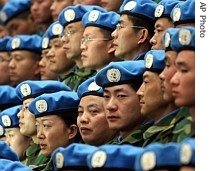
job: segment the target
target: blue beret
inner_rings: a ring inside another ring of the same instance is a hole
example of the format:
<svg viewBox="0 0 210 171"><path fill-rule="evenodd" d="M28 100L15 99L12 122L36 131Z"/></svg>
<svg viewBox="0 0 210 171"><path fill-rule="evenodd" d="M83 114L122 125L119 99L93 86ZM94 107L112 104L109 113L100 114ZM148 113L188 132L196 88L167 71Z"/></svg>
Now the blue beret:
<svg viewBox="0 0 210 171"><path fill-rule="evenodd" d="M135 147L131 145L114 145L108 144L110 145L105 145L99 146L97 150L88 155L87 160L88 164L90 169L104 168L105 169L117 169L134 170L135 159L137 155L143 152L143 149L138 147Z"/></svg>
<svg viewBox="0 0 210 171"><path fill-rule="evenodd" d="M106 67L102 68L96 75L95 81L99 86L104 87L113 86L123 84L128 84L141 82L143 77L143 74L145 70L145 65L143 60L139 60L137 61L127 61L113 62L109 63Z"/></svg>
<svg viewBox="0 0 210 171"><path fill-rule="evenodd" d="M155 10L154 16L157 18L163 17L167 17L171 18L170 17L171 12L175 5L176 5L181 2L179 1L181 0L161 0L158 4L158 5Z"/></svg>
<svg viewBox="0 0 210 171"><path fill-rule="evenodd" d="M7 37L0 38L0 52L4 51L8 51L7 48L7 42L12 38L9 36L5 36Z"/></svg>
<svg viewBox="0 0 210 171"><path fill-rule="evenodd" d="M144 58L146 70L148 71L160 73L165 67L165 51L163 50L151 50L146 53Z"/></svg>
<svg viewBox="0 0 210 171"><path fill-rule="evenodd" d="M87 156L97 149L97 147L85 144L84 144L75 143L71 144L65 148L61 147L57 148L52 154L53 165L54 165L55 170L62 169L88 169L87 160Z"/></svg>
<svg viewBox="0 0 210 171"><path fill-rule="evenodd" d="M52 93L60 91L73 91L68 86L61 82L54 80L26 80L17 85L16 90L18 97L22 100L24 100L28 98L34 98L42 94L47 93Z"/></svg>
<svg viewBox="0 0 210 171"><path fill-rule="evenodd" d="M187 138L181 142L180 157L181 164L184 165L194 167L195 165L195 138L190 138L192 137L188 138Z"/></svg>
<svg viewBox="0 0 210 171"><path fill-rule="evenodd" d="M23 164L19 161L14 161L3 159L1 159L0 162L0 167L1 171L32 171L32 169L24 164Z"/></svg>
<svg viewBox="0 0 210 171"><path fill-rule="evenodd" d="M4 100L0 100L0 111L10 107L22 104L22 102L18 97L16 91L17 90L13 87L8 85L1 85L0 88L0 95L1 99L5 99Z"/></svg>
<svg viewBox="0 0 210 171"><path fill-rule="evenodd" d="M178 52L184 50L195 50L195 28L193 27L183 27L178 30L180 31L177 31L174 35L171 40L171 47L174 51Z"/></svg>
<svg viewBox="0 0 210 171"><path fill-rule="evenodd" d="M110 31L114 31L116 28L116 26L120 18L120 15L117 13L112 11L106 12L98 10L93 10L89 12L88 12L84 15L82 19L82 23L84 27L91 26L99 27L106 30Z"/></svg>
<svg viewBox="0 0 210 171"><path fill-rule="evenodd" d="M7 49L8 51L21 50L26 50L33 51L39 53L41 53L41 42L42 38L39 36L35 34L33 35L17 35L13 37L8 41L7 45Z"/></svg>
<svg viewBox="0 0 210 171"><path fill-rule="evenodd" d="M79 21L81 21L83 16L84 16L85 13L90 11L95 10L106 11L106 10L99 6L93 5L84 5L78 4L74 6L68 6L63 9L60 13L58 17L59 22L65 27L67 24Z"/></svg>
<svg viewBox="0 0 210 171"><path fill-rule="evenodd" d="M34 114L36 118L38 117L47 116L45 115L61 114L65 112L71 112L78 111L79 99L77 95L77 93L68 91L58 91L60 92L53 93L43 94L37 97L31 101L28 108L30 112Z"/></svg>
<svg viewBox="0 0 210 171"><path fill-rule="evenodd" d="M31 4L32 4L31 0L11 0L7 1L3 7L0 12L0 20L5 24L10 20L12 19L21 13L26 11L27 10L31 11L30 10Z"/></svg>
<svg viewBox="0 0 210 171"><path fill-rule="evenodd" d="M0 153L0 161L3 159L7 159L13 161L19 161L19 159L15 151L13 151L7 143L3 141L0 141L0 150L1 148Z"/></svg>
<svg viewBox="0 0 210 171"><path fill-rule="evenodd" d="M175 5L170 15L171 18L175 26L179 25L180 24L191 23L195 23L195 0L187 0L183 2L178 3L176 6Z"/></svg>
<svg viewBox="0 0 210 171"><path fill-rule="evenodd" d="M95 81L95 76L92 77L86 80L82 83L79 86L77 92L78 96L80 99L85 96L90 95L100 96L103 97L103 88L97 85Z"/></svg>
<svg viewBox="0 0 210 171"><path fill-rule="evenodd" d="M177 31L178 33L180 29L178 28L168 28L164 33L162 37L162 44L164 45L165 49L165 51L172 51L171 44L171 40L175 38L173 38L177 33Z"/></svg>
<svg viewBox="0 0 210 171"><path fill-rule="evenodd" d="M180 150L180 144L176 143L171 143L165 144L159 143L155 143L149 145L144 148L144 152L141 152L143 153L137 155L135 161L135 170L138 171L153 170L158 169L162 169L166 168L175 167L179 168L181 164L180 162L180 158L179 154Z"/></svg>
<svg viewBox="0 0 210 171"><path fill-rule="evenodd" d="M3 124L4 128L19 127L19 119L17 115L20 112L22 105L19 105L3 110L0 115L0 118Z"/></svg>
<svg viewBox="0 0 210 171"><path fill-rule="evenodd" d="M151 0L124 0L123 3L120 8L120 14L125 14L138 17L143 18L152 22L152 24L155 20L154 13L157 6L157 3Z"/></svg>
<svg viewBox="0 0 210 171"><path fill-rule="evenodd" d="M46 34L46 38L47 37L50 39L57 37L59 37L63 32L63 26L57 21L55 22L53 22L48 28L45 33Z"/></svg>

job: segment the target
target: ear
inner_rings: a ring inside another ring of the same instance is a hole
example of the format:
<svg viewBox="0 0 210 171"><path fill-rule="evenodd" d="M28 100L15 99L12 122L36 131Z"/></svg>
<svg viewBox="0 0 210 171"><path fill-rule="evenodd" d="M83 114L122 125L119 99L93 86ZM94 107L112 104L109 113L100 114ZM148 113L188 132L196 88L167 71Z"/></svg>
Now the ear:
<svg viewBox="0 0 210 171"><path fill-rule="evenodd" d="M70 140L74 139L78 132L78 128L77 125L73 124L71 126L70 124L69 131L69 140Z"/></svg>
<svg viewBox="0 0 210 171"><path fill-rule="evenodd" d="M108 45L108 52L109 54L114 53L115 49L114 44L113 46L113 41L112 39Z"/></svg>
<svg viewBox="0 0 210 171"><path fill-rule="evenodd" d="M138 44L141 44L150 39L149 36L148 30L145 28L140 30L139 30L138 34L139 38Z"/></svg>

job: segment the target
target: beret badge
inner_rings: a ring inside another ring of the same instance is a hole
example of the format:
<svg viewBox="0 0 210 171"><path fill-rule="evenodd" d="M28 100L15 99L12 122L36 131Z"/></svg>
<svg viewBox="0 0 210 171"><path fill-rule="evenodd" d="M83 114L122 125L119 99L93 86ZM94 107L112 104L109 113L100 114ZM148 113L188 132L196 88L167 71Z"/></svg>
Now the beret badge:
<svg viewBox="0 0 210 171"><path fill-rule="evenodd" d="M95 155L94 153L91 160L92 167L95 168L103 167L106 161L107 157L106 153L103 151L97 151L96 153L95 151Z"/></svg>
<svg viewBox="0 0 210 171"><path fill-rule="evenodd" d="M109 81L110 82L118 82L120 80L121 76L121 74L119 70L114 68L107 71L107 78Z"/></svg>

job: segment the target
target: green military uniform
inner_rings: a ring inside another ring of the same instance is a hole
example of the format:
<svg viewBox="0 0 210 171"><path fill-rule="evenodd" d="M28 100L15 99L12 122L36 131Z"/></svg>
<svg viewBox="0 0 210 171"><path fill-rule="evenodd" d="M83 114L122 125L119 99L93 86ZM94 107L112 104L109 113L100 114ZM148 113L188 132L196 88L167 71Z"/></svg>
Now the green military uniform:
<svg viewBox="0 0 210 171"><path fill-rule="evenodd" d="M140 147L142 146L144 141L143 137L143 133L150 127L152 126L154 122L153 121L149 121L147 122L143 125L140 128L140 129L135 130L128 135L128 136L123 139L121 137L117 137L113 139L113 140L108 143L109 144L120 144L118 145L127 144L131 144L131 145Z"/></svg>
<svg viewBox="0 0 210 171"><path fill-rule="evenodd" d="M195 122L192 121L192 117L190 115L188 116L183 119L178 123L176 125L174 128L172 133L173 133L172 141L180 143L178 142L180 142L189 137L194 137L195 135ZM189 113L189 109L185 107L185 108L182 109L182 111L185 111L181 113L183 114L187 112ZM177 119L179 119L178 117Z"/></svg>
<svg viewBox="0 0 210 171"><path fill-rule="evenodd" d="M143 145L143 147L144 147L152 143L157 142L166 143L174 141L172 139L174 135L173 131L175 126L187 117L191 116L190 115L188 110L186 109L178 109L176 110L175 110L161 119L160 121L156 123L144 132L143 137L145 141Z"/></svg>
<svg viewBox="0 0 210 171"><path fill-rule="evenodd" d="M43 165L49 162L50 158L43 155L42 156L40 149L41 151L39 144L35 144L35 143L33 144L26 149L25 156L26 154L26 159L25 163L27 166L31 166L32 168L35 167Z"/></svg>
<svg viewBox="0 0 210 171"><path fill-rule="evenodd" d="M83 69L78 69L74 71L73 71L69 74L68 75L62 82L67 85L72 89L72 91L76 92L78 88L78 87L82 82L95 75L96 73L96 71L88 68L81 68Z"/></svg>

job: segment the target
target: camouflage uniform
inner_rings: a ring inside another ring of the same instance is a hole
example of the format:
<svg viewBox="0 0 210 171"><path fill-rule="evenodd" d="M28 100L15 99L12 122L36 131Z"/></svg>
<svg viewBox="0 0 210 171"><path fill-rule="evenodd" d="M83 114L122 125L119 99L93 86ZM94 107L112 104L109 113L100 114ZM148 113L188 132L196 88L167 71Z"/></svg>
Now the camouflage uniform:
<svg viewBox="0 0 210 171"><path fill-rule="evenodd" d="M187 116L178 123L176 125L174 128L172 133L173 133L172 141L180 143L178 142L180 142L189 137L194 137L195 135L195 122L192 121L192 117L191 116ZM182 109L183 111L188 112L189 112L188 107L187 109L186 107ZM179 119L178 117L177 119ZM184 115L184 112L183 113Z"/></svg>
<svg viewBox="0 0 210 171"><path fill-rule="evenodd" d="M27 158L25 164L28 166L34 167L42 165L48 163L48 162L50 159L50 157L47 157L41 154L40 148L39 144L35 144L35 143L33 144L27 148L25 154Z"/></svg>
<svg viewBox="0 0 210 171"><path fill-rule="evenodd" d="M140 128L140 129L135 130L128 135L128 136L123 139L121 137L117 137L113 139L113 140L108 143L109 144L116 144L120 145L125 144L129 144L140 147L143 145L144 140L143 138L143 134L148 128L152 126L154 122L153 121L149 121L147 122L143 125Z"/></svg>
<svg viewBox="0 0 210 171"><path fill-rule="evenodd" d="M72 91L76 92L78 88L78 87L82 82L91 77L95 75L96 73L96 71L94 70L92 70L88 68L81 68L83 69L78 69L74 71L73 71L69 74L68 75L62 82L67 85L72 89Z"/></svg>
<svg viewBox="0 0 210 171"><path fill-rule="evenodd" d="M147 146L149 144L156 142L166 143L174 141L172 139L173 135L173 131L176 125L178 124L187 117L191 116L190 115L188 111L189 110L178 109L176 110L167 115L158 122L156 123L144 132L143 136L145 140L143 147Z"/></svg>

